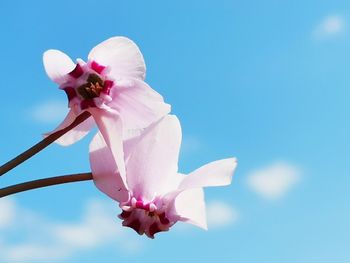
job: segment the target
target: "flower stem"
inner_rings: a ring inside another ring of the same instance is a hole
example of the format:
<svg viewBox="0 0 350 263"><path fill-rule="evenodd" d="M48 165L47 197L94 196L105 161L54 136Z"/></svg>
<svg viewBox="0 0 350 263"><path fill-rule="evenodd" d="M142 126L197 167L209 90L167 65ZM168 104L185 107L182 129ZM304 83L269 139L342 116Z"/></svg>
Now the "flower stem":
<svg viewBox="0 0 350 263"><path fill-rule="evenodd" d="M14 185L0 189L0 198L21 192L39 188L55 185L76 182L83 181L92 180L92 174L90 173L79 173L81 174L76 174L60 176L42 179L27 182Z"/></svg>
<svg viewBox="0 0 350 263"><path fill-rule="evenodd" d="M77 116L73 123L70 124L70 125L65 128L54 133L53 133L35 145L30 148L13 159L9 161L0 167L0 176L1 176L17 166L33 156L42 150L62 136L80 124L92 115L88 112L86 111L81 114Z"/></svg>

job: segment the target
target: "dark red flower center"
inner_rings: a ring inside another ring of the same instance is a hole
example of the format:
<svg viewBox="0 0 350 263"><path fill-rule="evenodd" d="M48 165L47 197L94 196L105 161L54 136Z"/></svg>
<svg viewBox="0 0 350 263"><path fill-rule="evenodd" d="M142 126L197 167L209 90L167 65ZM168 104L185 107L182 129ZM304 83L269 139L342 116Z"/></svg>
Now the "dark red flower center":
<svg viewBox="0 0 350 263"><path fill-rule="evenodd" d="M154 202L146 203L141 200L137 200L136 198L132 198L124 207L121 214L120 213L119 218L123 220L123 226L133 228L139 235L145 234L152 239L156 233L164 231L168 231L171 226L176 222L174 221L170 221L166 214L164 210L159 210Z"/></svg>
<svg viewBox="0 0 350 263"><path fill-rule="evenodd" d="M103 89L104 85L104 81L96 74L92 73L93 74L89 74L88 78L86 83L78 87L77 88L77 93L84 99L92 99L100 96L100 94Z"/></svg>

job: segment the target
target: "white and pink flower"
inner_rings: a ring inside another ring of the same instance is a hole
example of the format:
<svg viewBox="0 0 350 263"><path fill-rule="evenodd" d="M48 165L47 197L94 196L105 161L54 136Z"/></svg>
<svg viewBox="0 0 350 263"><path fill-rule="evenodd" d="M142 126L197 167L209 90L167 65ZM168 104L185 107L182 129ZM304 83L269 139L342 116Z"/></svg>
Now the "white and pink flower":
<svg viewBox="0 0 350 263"><path fill-rule="evenodd" d="M122 176L125 177L122 141L131 136L130 131L137 134L141 130L145 128L170 112L170 105L164 103L163 97L147 85L144 81L146 69L143 57L135 43L124 37L113 37L99 44L90 51L87 63L80 59L75 63L65 54L57 50L49 50L45 52L43 58L45 69L49 77L59 85L60 89L66 92L68 98L70 111L64 121L53 131L46 135L62 129L70 125L81 112L86 111L90 112L92 116L57 140L60 145L69 145L79 140L86 135L96 123L108 146L113 144L112 153Z"/></svg>
<svg viewBox="0 0 350 263"><path fill-rule="evenodd" d="M90 162L95 184L100 190L118 202L122 212L119 216L123 221L123 226L132 228L141 235L145 234L152 239L157 232L166 231L178 221L190 223L203 228L207 229L203 187L230 185L237 163L235 158L224 159L207 164L187 175L178 173L178 160L182 134L179 121L175 116L169 115L158 122L147 128L141 136L124 142L124 148L126 168L126 178L121 177L110 149L106 144L100 134L96 135L90 145Z"/></svg>

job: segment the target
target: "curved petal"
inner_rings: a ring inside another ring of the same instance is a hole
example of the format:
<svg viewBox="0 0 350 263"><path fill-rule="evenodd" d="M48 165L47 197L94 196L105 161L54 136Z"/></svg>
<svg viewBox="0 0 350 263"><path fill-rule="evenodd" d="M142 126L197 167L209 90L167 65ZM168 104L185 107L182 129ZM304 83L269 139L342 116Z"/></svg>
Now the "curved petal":
<svg viewBox="0 0 350 263"><path fill-rule="evenodd" d="M123 120L124 134L137 134L137 131L147 127L169 113L171 109L170 105L165 103L162 96L141 80L131 79L125 80L125 79L116 83L117 87L112 94L113 99L109 105L117 110Z"/></svg>
<svg viewBox="0 0 350 263"><path fill-rule="evenodd" d="M122 127L122 122L117 112L104 110L96 108L89 108L89 111L92 115L106 143L112 154L119 172L120 176L124 182L126 182L125 171L124 154L123 150Z"/></svg>
<svg viewBox="0 0 350 263"><path fill-rule="evenodd" d="M128 191L122 179L119 175L117 167L112 154L110 150L107 146L101 134L97 133L90 144L90 164L93 176L94 182L98 189L103 192L110 197L115 200L121 202L127 201L129 196Z"/></svg>
<svg viewBox="0 0 350 263"><path fill-rule="evenodd" d="M146 70L145 63L142 54L137 46L134 42L127 38L123 37L113 37L106 40L99 44L90 51L88 58L91 61L95 61L101 65L110 67L110 74L117 79L121 77L131 77L140 79L144 80Z"/></svg>
<svg viewBox="0 0 350 263"><path fill-rule="evenodd" d="M89 118L77 126L73 129L69 131L58 139L55 142L63 146L67 146L72 144L78 141L88 134L91 129L94 125L94 121L92 117L89 117ZM44 138L52 134L67 127L68 126L74 121L77 116L73 111L74 110L70 110L67 115L65 119L63 121L56 129L51 132L47 133L44 134Z"/></svg>
<svg viewBox="0 0 350 263"><path fill-rule="evenodd" d="M140 139L140 136L135 136L133 137L123 141L124 155L124 159L127 167L127 165L128 161L130 157L133 152L134 148L138 143Z"/></svg>
<svg viewBox="0 0 350 263"><path fill-rule="evenodd" d="M207 230L207 225L206 210L204 196L204 192L202 188L197 188L193 189L186 190L182 192L176 197L175 202L174 211L180 218L179 220L184 222L189 223Z"/></svg>
<svg viewBox="0 0 350 263"><path fill-rule="evenodd" d="M227 158L229 159L224 159L212 162L205 165L199 168L185 177L181 183L180 182L179 190L184 190L192 188L196 188L214 186L222 186L231 184L233 174L235 169L237 165L237 160L234 158Z"/></svg>
<svg viewBox="0 0 350 263"><path fill-rule="evenodd" d="M64 53L58 50L51 49L44 52L43 57L43 61L45 69L46 72L50 79L55 82L59 84L63 83L68 73L69 73L74 69L76 65L75 64L71 59L71 58Z"/></svg>
<svg viewBox="0 0 350 263"><path fill-rule="evenodd" d="M169 115L157 123L149 127L141 137L139 141L135 146L131 154L127 164L127 184L134 197L138 198L142 198L146 201L151 201L156 195L160 195L177 188L171 183L173 182L172 177L177 176L177 171L178 159L181 141L181 129L180 124L176 116L172 115Z"/></svg>
<svg viewBox="0 0 350 263"><path fill-rule="evenodd" d="M231 184L233 174L237 164L236 158L229 158L212 162L203 166L186 176L184 176L177 189L166 194L163 199L170 203L171 201L176 199L176 197L184 191L190 189L206 187L217 186L222 186Z"/></svg>

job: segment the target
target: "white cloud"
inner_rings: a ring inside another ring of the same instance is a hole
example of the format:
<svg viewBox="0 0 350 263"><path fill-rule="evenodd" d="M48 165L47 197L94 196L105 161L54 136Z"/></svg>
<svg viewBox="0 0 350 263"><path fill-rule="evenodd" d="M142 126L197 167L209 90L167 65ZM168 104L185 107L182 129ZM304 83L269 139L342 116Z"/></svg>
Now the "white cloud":
<svg viewBox="0 0 350 263"><path fill-rule="evenodd" d="M62 224L54 226L53 230L54 234L61 243L68 245L71 247L82 248L87 248L94 247L102 243L110 241L120 234L121 229L118 225L118 221L116 219L116 214L111 211L116 211L115 207L111 207L96 201L91 201L88 205L84 217L78 223Z"/></svg>
<svg viewBox="0 0 350 263"><path fill-rule="evenodd" d="M198 151L202 148L202 144L200 140L196 136L183 134L183 136L181 148L181 154L192 154Z"/></svg>
<svg viewBox="0 0 350 263"><path fill-rule="evenodd" d="M15 207L14 202L12 199L4 198L5 199L0 199L0 229L4 228L10 225L12 222L15 216Z"/></svg>
<svg viewBox="0 0 350 263"><path fill-rule="evenodd" d="M345 22L343 18L339 15L332 15L325 17L315 29L313 33L314 37L319 38L325 38L334 37L340 34L344 31L345 27Z"/></svg>
<svg viewBox="0 0 350 263"><path fill-rule="evenodd" d="M299 182L300 178L300 172L298 168L294 166L284 162L279 162L262 168L254 171L250 173L247 177L248 186L255 192L265 198L270 199L278 199L283 197L295 184Z"/></svg>
<svg viewBox="0 0 350 263"><path fill-rule="evenodd" d="M208 227L209 229L214 228L216 228L228 226L233 224L237 221L238 217L238 212L231 206L221 201L212 201L207 204L207 213Z"/></svg>
<svg viewBox="0 0 350 263"><path fill-rule="evenodd" d="M105 203L97 200L93 200L87 203L85 211L81 219L75 222L54 222L21 207L13 201L6 205L10 205L16 219L12 226L7 229L1 231L0 248L0 262L8 263L37 262L42 262L62 260L71 256L78 252L113 244L127 251L136 251L140 249L141 245L141 241L133 238L133 236L128 236L128 231L121 231L121 225L116 216L118 208L110 203ZM21 234L21 239L16 241L6 241L7 234L17 234Z"/></svg>
<svg viewBox="0 0 350 263"><path fill-rule="evenodd" d="M31 112L31 117L36 121L42 123L52 124L62 122L68 111L68 109L67 102L53 100L51 101L47 101L33 108Z"/></svg>
<svg viewBox="0 0 350 263"><path fill-rule="evenodd" d="M51 262L61 262L67 260L78 253L107 246L115 248L118 252L131 253L135 253L141 250L144 246L144 239L140 239L133 231L122 227L120 222L116 216L119 211L119 209L115 203L111 202L106 203L98 200L90 200L86 205L81 217L75 221L54 221L21 206L12 199L5 199L0 199L0 206L1 212L0 217L6 229L0 227L0 262L5 263L37 263L50 261ZM232 206L221 201L210 201L207 207L208 224L211 229L223 227L231 225L237 221L238 214ZM3 219L5 214L7 219ZM11 220L12 224L8 224Z"/></svg>
<svg viewBox="0 0 350 263"><path fill-rule="evenodd" d="M58 247L57 248L49 245L39 244L24 243L19 245L7 246L5 245L2 249L2 253L3 253L0 257L7 262L11 263L14 262L34 262L41 261L45 262L48 259L52 260L56 260L64 258L67 256L67 252Z"/></svg>

